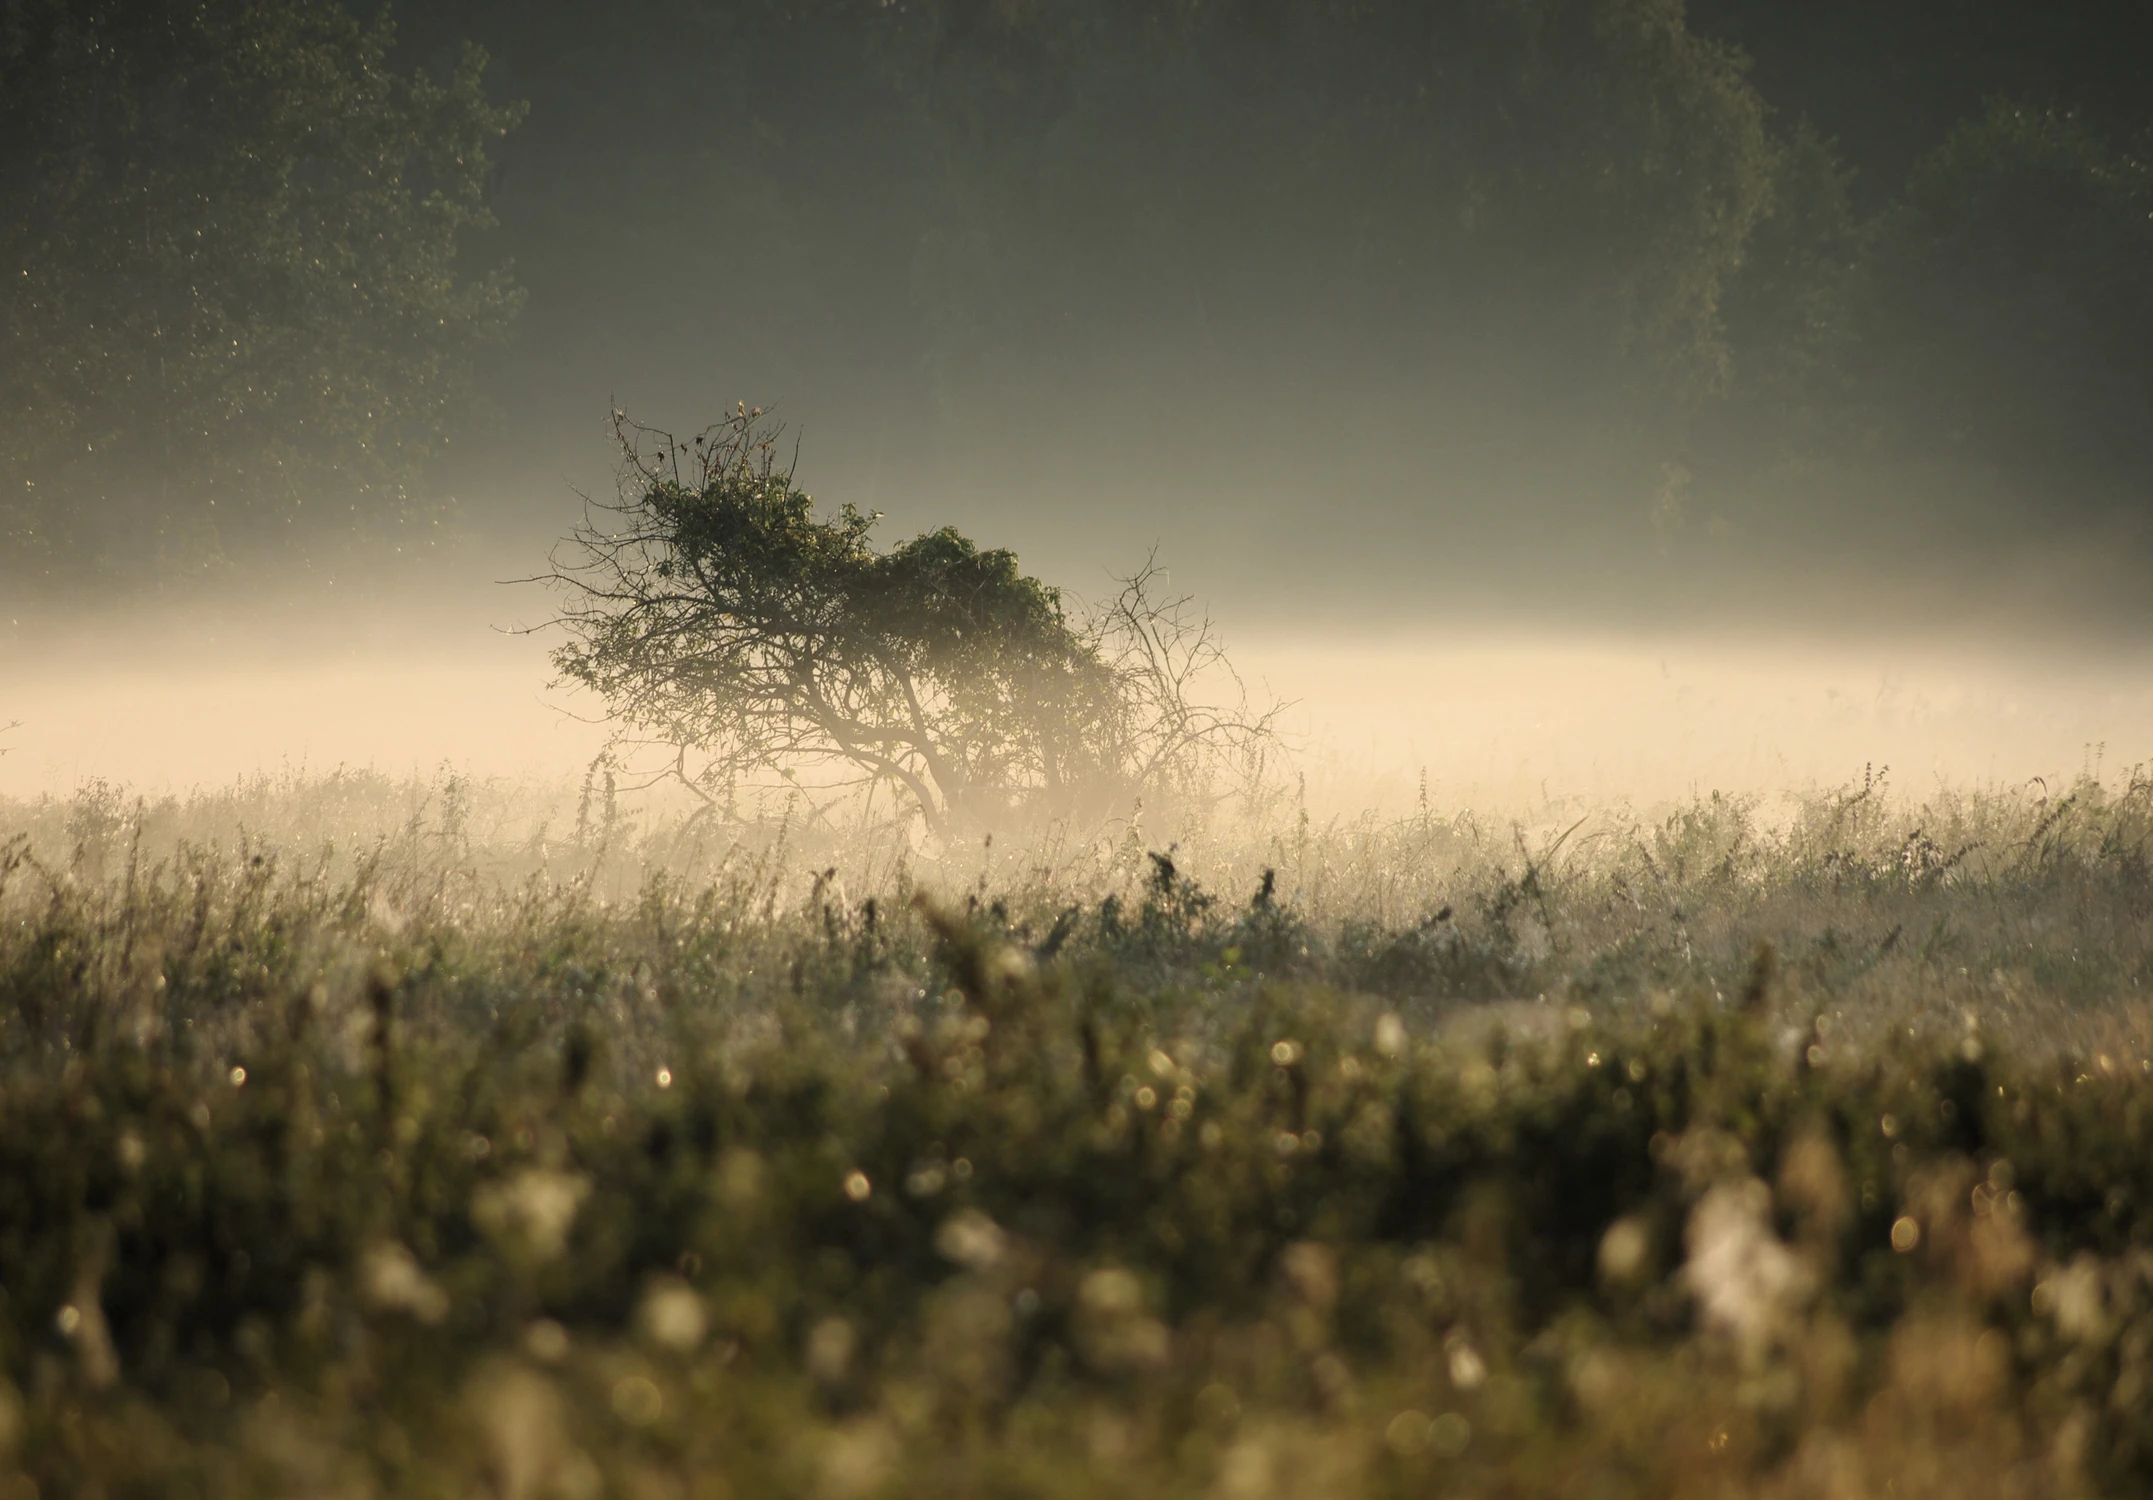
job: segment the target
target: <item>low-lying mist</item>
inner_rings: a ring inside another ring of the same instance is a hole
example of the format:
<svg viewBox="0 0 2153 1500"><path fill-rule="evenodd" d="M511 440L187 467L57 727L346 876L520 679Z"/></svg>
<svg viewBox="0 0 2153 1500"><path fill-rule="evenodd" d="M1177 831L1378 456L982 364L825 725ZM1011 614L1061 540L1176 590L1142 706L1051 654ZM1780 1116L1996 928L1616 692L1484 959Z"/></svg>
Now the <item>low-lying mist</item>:
<svg viewBox="0 0 2153 1500"><path fill-rule="evenodd" d="M2000 786L2131 764L2153 747L2153 653L2055 636L2018 642L1880 633L1595 629L1486 620L1393 628L1292 628L1275 616L1228 610L1219 620L1234 665L1257 696L1285 701L1283 773L1315 816L1436 806L1518 814L1625 799L1643 808L1711 791L1769 794L1843 783L1888 766L1894 785L1916 794L1939 785ZM251 775L353 769L574 785L607 741L598 703L553 684L550 631L523 632L549 614L543 592L477 584L388 599L355 593L213 605L169 603L0 622L12 635L0 675L0 724L19 721L0 741L0 797L64 796L93 781L154 795L217 787Z"/></svg>

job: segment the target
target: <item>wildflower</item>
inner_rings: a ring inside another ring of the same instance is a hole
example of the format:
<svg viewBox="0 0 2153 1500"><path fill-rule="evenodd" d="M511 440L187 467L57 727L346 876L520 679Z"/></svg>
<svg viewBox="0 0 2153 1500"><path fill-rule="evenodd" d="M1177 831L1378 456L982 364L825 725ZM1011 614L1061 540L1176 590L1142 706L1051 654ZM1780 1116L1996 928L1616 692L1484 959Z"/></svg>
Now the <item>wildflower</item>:
<svg viewBox="0 0 2153 1500"><path fill-rule="evenodd" d="M1707 1325L1732 1338L1747 1358L1756 1358L1783 1329L1791 1313L1811 1292L1814 1280L1806 1264L1772 1232L1764 1217L1770 1203L1769 1189L1753 1177L1716 1185L1705 1194L1691 1214L1686 1237L1690 1255L1682 1277L1701 1308Z"/></svg>
<svg viewBox="0 0 2153 1500"><path fill-rule="evenodd" d="M1078 1287L1077 1330L1079 1350L1092 1365L1103 1370L1155 1369L1168 1363L1171 1352L1171 1337L1165 1325L1143 1314L1143 1286L1132 1272L1117 1268L1102 1268L1088 1273Z"/></svg>
<svg viewBox="0 0 2153 1500"><path fill-rule="evenodd" d="M365 1302L379 1310L405 1312L423 1324L436 1324L446 1315L450 1304L448 1294L426 1274L411 1251L396 1241L384 1241L371 1246L360 1258L360 1290Z"/></svg>
<svg viewBox="0 0 2153 1500"><path fill-rule="evenodd" d="M591 1184L579 1175L542 1168L527 1168L502 1182L486 1184L473 1197L472 1218L483 1231L496 1239L520 1246L533 1261L543 1263L557 1258L565 1250L567 1235Z"/></svg>
<svg viewBox="0 0 2153 1500"><path fill-rule="evenodd" d="M936 1248L945 1258L976 1272L991 1270L1002 1258L1006 1249L1006 1236L990 1217L976 1210L966 1209L950 1217L938 1228L935 1239Z"/></svg>
<svg viewBox="0 0 2153 1500"><path fill-rule="evenodd" d="M656 1277L648 1284L638 1305L635 1319L638 1330L647 1341L676 1354L688 1354L701 1345L708 1330L708 1318L700 1297L686 1282L671 1276Z"/></svg>

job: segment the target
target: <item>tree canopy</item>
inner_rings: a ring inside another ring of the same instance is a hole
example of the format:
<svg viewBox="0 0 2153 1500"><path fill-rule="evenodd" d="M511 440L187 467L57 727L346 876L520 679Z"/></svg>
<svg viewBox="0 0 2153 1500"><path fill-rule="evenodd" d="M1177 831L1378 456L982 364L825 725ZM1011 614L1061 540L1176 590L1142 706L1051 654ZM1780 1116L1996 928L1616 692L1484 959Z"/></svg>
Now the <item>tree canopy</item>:
<svg viewBox="0 0 2153 1500"><path fill-rule="evenodd" d="M1957 129L1917 167L1902 200L1879 223L1864 315L1866 387L1903 418L1911 440L2005 470L2022 486L2074 485L2136 499L2153 466L2153 171L2143 155L2119 148L2078 115L1999 100Z"/></svg>
<svg viewBox="0 0 2153 1500"><path fill-rule="evenodd" d="M1494 394L1539 402L1541 435L1608 416L1652 423L1725 382L1726 350L1717 307L1771 189L1766 113L1732 48L1690 34L1670 0L1327 0L1285 7L1256 0L1085 0L1072 4L846 0L626 0L598 27L584 10L456 0L430 19L433 30L500 37L505 75L536 101L503 211L549 337L599 358L632 341L639 378L687 384L719 362L756 387L819 391L870 383L921 391L919 416L975 440L1013 418L1085 428L1119 390L1217 391L1222 410L1255 406L1260 383L1305 370L1305 388L1350 390L1382 374L1407 387L1448 379L1425 403L1431 419L1484 426ZM712 351L676 316L686 306L727 338ZM654 67L649 38L708 64ZM858 421L818 399L817 419L874 430L879 410Z"/></svg>
<svg viewBox="0 0 2153 1500"><path fill-rule="evenodd" d="M518 299L505 271L459 274L458 243L491 221L484 202L490 150L518 113L485 97L483 52L466 48L443 80L391 68L389 19L363 25L331 0L252 0L203 6L171 0L8 0L0 25L0 264L0 533L19 571L52 574L104 563L195 566L325 520L342 529L414 515L413 470L445 433L467 383L472 346L502 330Z"/></svg>
<svg viewBox="0 0 2153 1500"><path fill-rule="evenodd" d="M1055 6L931 0L892 9L884 45L921 110L945 173L933 200L943 209L914 258L915 293L933 324L939 360L1007 354L1067 328L1220 330L1331 325L1353 340L1378 331L1416 356L1493 337L1561 361L1691 394L1722 378L1717 302L1769 193L1770 152L1763 111L1733 51L1692 35L1667 0L1533 0L1524 4L1431 5L1411 0L1327 0L1285 7L1245 0Z"/></svg>

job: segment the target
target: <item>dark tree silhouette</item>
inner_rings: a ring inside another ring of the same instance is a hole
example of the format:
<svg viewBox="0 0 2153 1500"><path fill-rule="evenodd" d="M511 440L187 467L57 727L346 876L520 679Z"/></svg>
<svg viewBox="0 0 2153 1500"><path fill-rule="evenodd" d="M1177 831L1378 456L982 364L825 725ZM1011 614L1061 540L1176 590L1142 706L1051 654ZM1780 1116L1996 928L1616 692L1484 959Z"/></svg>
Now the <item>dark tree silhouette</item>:
<svg viewBox="0 0 2153 1500"><path fill-rule="evenodd" d="M1222 759L1261 748L1270 716L1248 711L1209 622L1184 599L1159 597L1160 571L1147 563L1102 610L1073 614L1060 591L1022 573L1013 552L982 549L949 527L879 551L870 537L878 517L847 506L825 520L777 460L777 427L745 407L685 443L615 416L622 459L618 500L595 505L545 577L565 588L568 642L554 654L563 678L594 690L637 747L664 747L663 772L713 798L743 775L836 764L844 781L896 785L937 834L1023 815L1101 816L1147 795L1205 795ZM1208 706L1199 693L1214 676L1230 685L1236 704Z"/></svg>

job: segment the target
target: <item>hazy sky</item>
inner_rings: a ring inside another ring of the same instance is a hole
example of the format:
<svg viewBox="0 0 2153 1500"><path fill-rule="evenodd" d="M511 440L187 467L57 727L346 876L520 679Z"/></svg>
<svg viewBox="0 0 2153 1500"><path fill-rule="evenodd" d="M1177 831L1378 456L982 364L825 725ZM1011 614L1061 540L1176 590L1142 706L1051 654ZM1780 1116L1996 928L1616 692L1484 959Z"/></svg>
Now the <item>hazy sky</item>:
<svg viewBox="0 0 2153 1500"><path fill-rule="evenodd" d="M1409 808L1425 775L1438 803L1531 814L1552 799L1630 799L1643 808L1713 790L1772 792L1840 784L1880 765L1905 792L2126 770L2153 746L2153 654L2053 642L1973 649L1940 638L1547 629L1314 631L1252 622L1231 636L1235 659L1257 690L1291 703L1283 721L1319 814ZM247 775L369 766L428 779L446 768L484 776L543 779L576 777L605 741L587 700L547 688L546 640L505 629L538 614L527 594L435 591L393 603L263 601L223 609L147 607L76 626L35 653L10 653L5 686L17 729L0 741L0 796L32 796L102 779L155 794Z"/></svg>

